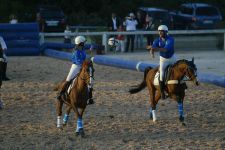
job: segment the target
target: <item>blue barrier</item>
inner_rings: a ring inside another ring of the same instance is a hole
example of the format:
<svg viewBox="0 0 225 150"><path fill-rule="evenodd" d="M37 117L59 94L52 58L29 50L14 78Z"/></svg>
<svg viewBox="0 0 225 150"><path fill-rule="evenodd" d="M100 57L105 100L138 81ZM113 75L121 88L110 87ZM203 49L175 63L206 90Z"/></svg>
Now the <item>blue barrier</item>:
<svg viewBox="0 0 225 150"><path fill-rule="evenodd" d="M96 56L92 58L93 62L97 64L110 66L117 67L125 69L128 69L142 71L142 73L145 69L145 68L150 66L153 67L157 67L157 65L156 64L152 64L139 61L123 60L123 59L107 57L108 56L102 56L96 55ZM220 86L225 87L225 77L215 75L211 74L203 73L198 73L198 78L200 82L204 82L214 84ZM44 54L48 56L63 59L70 59L71 57L71 53L65 52L60 52L55 50L49 49L48 49L44 51Z"/></svg>
<svg viewBox="0 0 225 150"><path fill-rule="evenodd" d="M11 56L32 56L39 55L40 53L39 34L39 28L37 23L19 23L17 24L0 24L0 37L1 35L4 39L6 43L7 47L6 55Z"/></svg>

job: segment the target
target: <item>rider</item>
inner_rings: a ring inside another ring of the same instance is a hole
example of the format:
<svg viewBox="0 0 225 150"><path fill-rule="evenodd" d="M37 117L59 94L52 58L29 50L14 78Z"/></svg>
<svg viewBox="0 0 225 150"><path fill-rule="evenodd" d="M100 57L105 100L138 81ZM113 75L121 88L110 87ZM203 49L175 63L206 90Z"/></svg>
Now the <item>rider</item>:
<svg viewBox="0 0 225 150"><path fill-rule="evenodd" d="M160 77L159 86L160 84L161 98L164 99L165 99L164 87L165 87L163 80L165 68L169 65L174 63L176 62L176 58L174 52L174 40L172 36L168 35L168 27L165 25L160 25L158 28L159 36L158 38L154 40L153 45L148 47L149 50L153 52L155 51L159 51L160 57L160 63L159 67Z"/></svg>
<svg viewBox="0 0 225 150"><path fill-rule="evenodd" d="M8 60L6 55L5 52L7 49L6 43L5 42L2 36L0 36L0 58L3 63L2 78L3 81L6 81L11 80L6 76L7 64Z"/></svg>
<svg viewBox="0 0 225 150"><path fill-rule="evenodd" d="M66 92L70 84L70 81L75 78L80 71L81 68L83 63L86 58L86 53L84 47L86 40L84 36L77 36L75 39L75 50L72 55L72 63L73 63L71 67L68 75L65 82L64 82L60 92L59 93L57 97L58 100L61 100L61 98ZM89 95L88 104L93 104L94 102L92 96L92 87L89 87Z"/></svg>

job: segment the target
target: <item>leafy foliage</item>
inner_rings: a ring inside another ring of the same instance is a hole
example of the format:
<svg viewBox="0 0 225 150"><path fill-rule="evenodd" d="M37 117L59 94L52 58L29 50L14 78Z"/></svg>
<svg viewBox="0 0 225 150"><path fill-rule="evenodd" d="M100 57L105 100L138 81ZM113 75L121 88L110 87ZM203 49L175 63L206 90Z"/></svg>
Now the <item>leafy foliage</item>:
<svg viewBox="0 0 225 150"><path fill-rule="evenodd" d="M0 22L8 22L10 14L15 14L18 18L20 22L35 21L35 11L38 5L54 5L62 8L67 16L68 16L68 20L70 24L77 25L106 25L107 19L111 18L110 17L112 12L116 12L119 17L124 18L128 13L132 11L134 12L137 8L141 6L150 7L160 7L172 10L177 8L181 3L190 2L202 2L211 4L219 7L224 17L225 15L225 0L197 0L199 1L193 0L175 0L171 1L159 0L156 1L154 0L98 0L92 1L94 0L34 0L0 0Z"/></svg>

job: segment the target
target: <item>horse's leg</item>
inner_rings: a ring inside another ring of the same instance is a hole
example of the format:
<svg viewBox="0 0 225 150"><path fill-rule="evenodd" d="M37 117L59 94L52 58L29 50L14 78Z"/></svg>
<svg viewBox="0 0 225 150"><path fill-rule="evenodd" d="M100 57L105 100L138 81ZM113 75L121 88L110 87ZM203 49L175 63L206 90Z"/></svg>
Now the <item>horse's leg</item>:
<svg viewBox="0 0 225 150"><path fill-rule="evenodd" d="M180 95L181 96L178 96L177 100L178 106L179 118L180 122L184 122L184 117L183 106L183 102L185 94L185 91L182 91Z"/></svg>
<svg viewBox="0 0 225 150"><path fill-rule="evenodd" d="M161 94L158 92L157 92L154 97L153 105L152 110L152 118L154 123L157 119L156 114L156 106L158 102L161 97ZM156 92L156 91L155 90L155 92Z"/></svg>
<svg viewBox="0 0 225 150"><path fill-rule="evenodd" d="M57 128L61 128L61 124L62 126L61 122L62 110L63 102L58 100L57 101L57 105L56 103L57 111Z"/></svg>
<svg viewBox="0 0 225 150"><path fill-rule="evenodd" d="M74 111L77 119L77 123L76 134L79 135L79 130L82 129L83 129L82 114L81 116L78 110L77 105L76 107L73 103L71 106L71 107Z"/></svg>
<svg viewBox="0 0 225 150"><path fill-rule="evenodd" d="M151 106L149 110L150 118L151 120L152 118L153 122L155 122L157 118L156 117L156 108L155 97L156 91L154 87L153 88L154 85L147 84L148 86L150 98L149 101L150 99L150 104Z"/></svg>
<svg viewBox="0 0 225 150"><path fill-rule="evenodd" d="M72 106L67 106L67 109L65 114L64 115L63 121L63 125L66 125L68 121L70 112L72 108L70 107Z"/></svg>
<svg viewBox="0 0 225 150"><path fill-rule="evenodd" d="M80 115L80 116L77 121L76 135L79 135L80 133L81 137L84 137L85 134L84 133L83 123L82 119L83 113L85 109L86 108L81 108Z"/></svg>

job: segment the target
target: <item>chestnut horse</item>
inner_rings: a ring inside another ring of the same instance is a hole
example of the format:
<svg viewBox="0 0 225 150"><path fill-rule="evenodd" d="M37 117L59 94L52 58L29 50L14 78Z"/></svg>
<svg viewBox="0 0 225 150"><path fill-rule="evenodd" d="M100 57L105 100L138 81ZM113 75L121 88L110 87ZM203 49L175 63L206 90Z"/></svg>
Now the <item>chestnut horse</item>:
<svg viewBox="0 0 225 150"><path fill-rule="evenodd" d="M61 118L62 114L62 109L63 103L67 104L67 109L63 119L63 125L66 125L67 122L69 117L70 110L72 109L75 113L77 120L77 125L76 134L79 135L84 136L84 132L82 119L83 113L87 105L88 95L89 86L92 86L92 84L94 73L93 63L91 61L87 60L85 60L80 71L75 79L72 80L71 87L69 87L69 93L65 96L60 99L62 100L57 100L57 126L58 128L62 128ZM58 90L59 91L63 83L62 83L54 90Z"/></svg>
<svg viewBox="0 0 225 150"><path fill-rule="evenodd" d="M169 75L165 83L165 91L168 95L166 96L176 101L178 103L179 121L183 123L184 119L183 110L183 102L185 95L185 90L187 87L185 81L193 81L195 85L198 85L197 74L197 69L194 63L194 59L193 57L192 61L184 60L180 60L178 61L171 67ZM158 68L154 68L154 69L150 67L150 68L145 69L144 76L144 78L141 84L136 86L129 90L130 93L133 94L138 92L145 88L147 85L150 97L150 106L151 104L150 111L150 117L155 123L156 119L156 106L161 96L161 94L159 86L159 82L158 77L159 77Z"/></svg>

